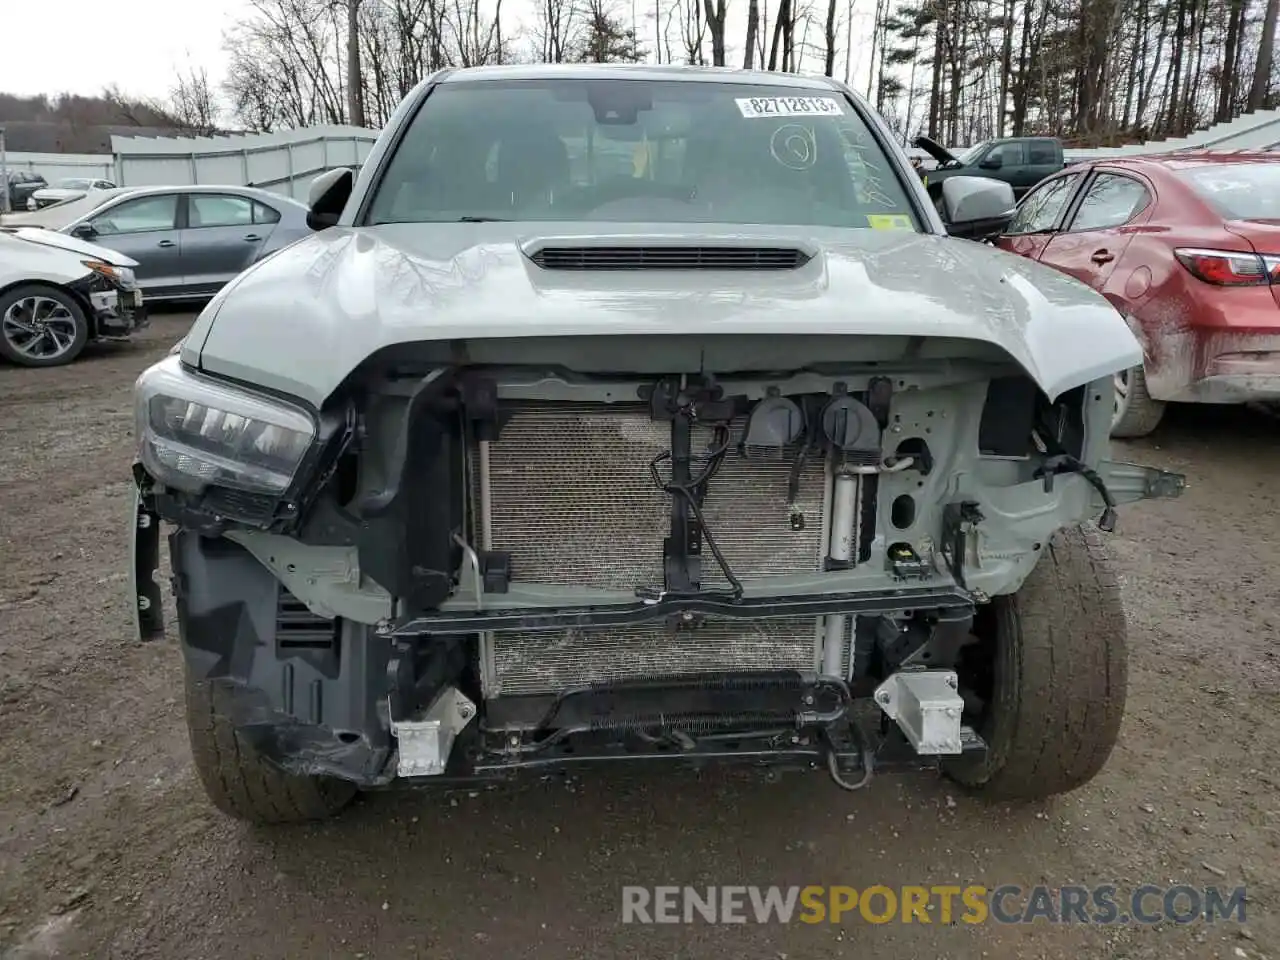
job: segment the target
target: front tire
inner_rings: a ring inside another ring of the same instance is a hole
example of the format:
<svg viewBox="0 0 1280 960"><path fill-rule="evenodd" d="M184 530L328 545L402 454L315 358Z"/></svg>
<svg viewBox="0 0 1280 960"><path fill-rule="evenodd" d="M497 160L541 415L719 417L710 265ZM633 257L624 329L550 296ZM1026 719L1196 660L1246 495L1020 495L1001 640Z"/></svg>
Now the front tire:
<svg viewBox="0 0 1280 960"><path fill-rule="evenodd" d="M1165 411L1165 403L1151 398L1147 389L1144 370L1140 365L1115 374L1115 403L1111 431L1111 436L1120 439L1144 437L1153 432L1161 421Z"/></svg>
<svg viewBox="0 0 1280 960"><path fill-rule="evenodd" d="M16 364L31 367L48 367L69 364L78 357L88 339L89 323L83 308L74 296L60 288L43 284L23 284L0 296L0 356Z"/></svg>
<svg viewBox="0 0 1280 960"><path fill-rule="evenodd" d="M236 730L229 717L227 707L228 689L217 684L196 680L188 674L186 680L186 708L188 729L194 764L208 798L222 813L255 824L287 824L326 819L338 813L350 803L357 790L354 784L330 777L292 775L284 772L261 757Z"/></svg>
<svg viewBox="0 0 1280 960"><path fill-rule="evenodd" d="M985 706L975 724L989 747L985 759L948 761L943 768L949 777L989 798L1000 800L1040 799L1076 789L1094 778L1108 760L1119 734L1127 692L1126 623L1116 574L1099 535L1091 529L1076 525L1053 535L1035 569L1015 594L993 598L979 630L980 643L974 648L990 668L985 684L977 673ZM974 682L961 663L961 691Z"/></svg>

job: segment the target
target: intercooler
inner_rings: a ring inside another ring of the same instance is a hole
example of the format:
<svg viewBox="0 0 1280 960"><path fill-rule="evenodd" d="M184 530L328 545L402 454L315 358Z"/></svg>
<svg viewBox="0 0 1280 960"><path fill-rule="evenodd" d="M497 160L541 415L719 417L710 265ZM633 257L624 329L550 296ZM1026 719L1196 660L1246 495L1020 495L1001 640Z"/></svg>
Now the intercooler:
<svg viewBox="0 0 1280 960"><path fill-rule="evenodd" d="M669 534L671 498L654 484L649 464L671 447L671 423L653 421L644 405L527 402L505 410L500 435L489 447L490 548L511 553L512 581L621 591L632 597L637 587L663 587L663 540ZM822 624L812 617L781 620L703 620L692 626L663 623L557 632L501 632L482 636L482 672L486 696L544 694L584 683L682 674L779 669L815 670L821 661ZM821 456L808 457L800 470L795 509L803 515L803 525L793 523L788 491L798 449L738 451L744 420L734 423L727 455L707 490L702 510L706 526L738 580L821 570L826 549L827 471ZM728 589L728 582L704 541L702 552L702 589ZM479 456L471 450L470 467L475 542L481 542ZM694 427L694 474L713 438L711 429Z"/></svg>

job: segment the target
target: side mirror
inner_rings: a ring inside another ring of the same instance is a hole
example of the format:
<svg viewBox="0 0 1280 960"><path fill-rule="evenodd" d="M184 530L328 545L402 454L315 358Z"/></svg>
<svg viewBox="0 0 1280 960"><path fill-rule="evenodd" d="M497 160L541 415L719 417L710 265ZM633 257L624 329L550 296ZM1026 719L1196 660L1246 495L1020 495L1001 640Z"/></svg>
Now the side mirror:
<svg viewBox="0 0 1280 960"><path fill-rule="evenodd" d="M351 194L354 184L354 172L349 168L339 168L322 173L313 180L309 189L307 223L310 228L318 231L336 225Z"/></svg>
<svg viewBox="0 0 1280 960"><path fill-rule="evenodd" d="M970 239L981 239L1000 234L1013 218L1016 205L1012 186L1006 182L982 177L957 176L940 182L939 211L950 235Z"/></svg>
<svg viewBox="0 0 1280 960"><path fill-rule="evenodd" d="M71 229L71 234L76 237L83 239L91 239L98 235L96 230L92 223L88 222L81 222Z"/></svg>
<svg viewBox="0 0 1280 960"><path fill-rule="evenodd" d="M1003 164L1002 156L998 154L993 155L989 155L982 159L978 166L982 169L987 169L994 170L1002 168Z"/></svg>

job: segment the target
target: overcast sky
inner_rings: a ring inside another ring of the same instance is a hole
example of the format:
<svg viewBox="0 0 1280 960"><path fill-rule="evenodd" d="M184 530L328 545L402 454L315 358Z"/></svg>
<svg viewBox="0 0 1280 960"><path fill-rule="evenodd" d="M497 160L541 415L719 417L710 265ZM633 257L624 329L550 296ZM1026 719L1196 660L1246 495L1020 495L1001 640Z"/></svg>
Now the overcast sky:
<svg viewBox="0 0 1280 960"><path fill-rule="evenodd" d="M188 66L205 68L212 82L220 84L225 74L226 56L222 48L224 32L246 13L247 0L116 0L103 8L83 0L37 0L23 8L28 13L9 24L30 26L32 14L49 27L47 42L11 37L0 54L0 91L22 95L71 93L96 94L113 82L127 95L165 97L177 72ZM857 37L869 33L873 0L855 0L853 82L865 91L866 43ZM741 64L741 49L747 0L730 0L727 35L732 46L730 65ZM638 29L645 49L653 49L653 21L642 19ZM527 27L530 15L518 16L525 3L506 0L503 9ZM821 70L821 63L813 57L803 65L806 72ZM620 0L620 12L630 15L630 0ZM821 41L816 25L811 30L811 42ZM837 64L837 74L844 74L843 54ZM844 30L838 40L843 48ZM641 9L651 4L641 1Z"/></svg>

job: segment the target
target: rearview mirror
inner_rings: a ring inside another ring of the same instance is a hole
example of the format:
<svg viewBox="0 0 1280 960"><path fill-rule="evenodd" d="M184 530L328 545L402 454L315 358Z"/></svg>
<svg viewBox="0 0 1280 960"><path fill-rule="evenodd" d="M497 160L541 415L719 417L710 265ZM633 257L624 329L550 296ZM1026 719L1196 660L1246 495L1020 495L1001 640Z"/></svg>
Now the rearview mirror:
<svg viewBox="0 0 1280 960"><path fill-rule="evenodd" d="M312 230L321 230L336 225L349 198L354 185L354 172L349 168L339 168L322 173L313 180L309 189L307 223Z"/></svg>
<svg viewBox="0 0 1280 960"><path fill-rule="evenodd" d="M74 226L71 231L72 235L78 238L85 239L90 239L97 236L97 232L92 223L88 222L82 222Z"/></svg>
<svg viewBox="0 0 1280 960"><path fill-rule="evenodd" d="M1014 216L1016 206L1012 186L1006 182L982 177L957 176L940 182L939 211L950 235L972 239L979 239L1000 234Z"/></svg>

